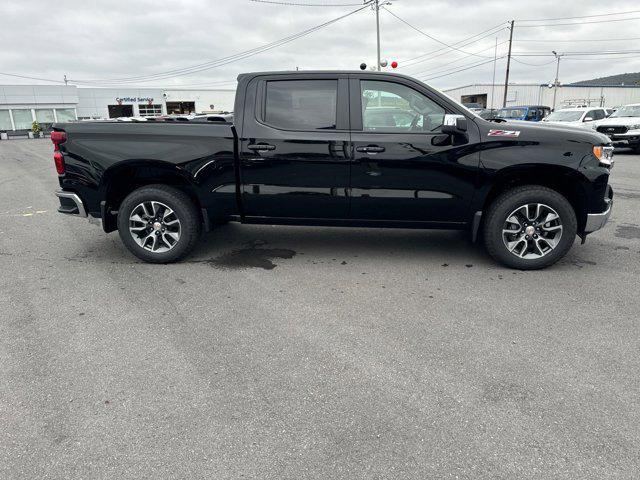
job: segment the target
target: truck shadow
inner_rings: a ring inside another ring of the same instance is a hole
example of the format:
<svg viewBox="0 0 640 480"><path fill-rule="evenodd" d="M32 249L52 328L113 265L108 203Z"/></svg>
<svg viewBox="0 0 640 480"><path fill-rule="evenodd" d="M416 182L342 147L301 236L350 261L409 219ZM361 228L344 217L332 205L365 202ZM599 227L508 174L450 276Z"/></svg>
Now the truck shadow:
<svg viewBox="0 0 640 480"><path fill-rule="evenodd" d="M468 232L458 231L322 227L303 227L229 224L216 228L204 236L203 240L187 262L208 262L214 267L224 269L252 268L274 269L273 259L290 259L297 255L312 263L335 262L345 266L357 258L380 261L398 259L443 264L464 262L467 266L477 263L487 264L491 263L481 245L471 243Z"/></svg>

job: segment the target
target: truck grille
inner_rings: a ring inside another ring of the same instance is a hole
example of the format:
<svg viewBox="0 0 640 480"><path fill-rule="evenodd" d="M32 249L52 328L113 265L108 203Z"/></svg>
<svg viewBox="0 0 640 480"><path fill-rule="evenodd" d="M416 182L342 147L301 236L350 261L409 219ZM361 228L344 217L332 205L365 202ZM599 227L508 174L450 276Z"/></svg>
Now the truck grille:
<svg viewBox="0 0 640 480"><path fill-rule="evenodd" d="M627 133L628 129L626 126L598 126L597 129L598 132L606 134L622 134Z"/></svg>

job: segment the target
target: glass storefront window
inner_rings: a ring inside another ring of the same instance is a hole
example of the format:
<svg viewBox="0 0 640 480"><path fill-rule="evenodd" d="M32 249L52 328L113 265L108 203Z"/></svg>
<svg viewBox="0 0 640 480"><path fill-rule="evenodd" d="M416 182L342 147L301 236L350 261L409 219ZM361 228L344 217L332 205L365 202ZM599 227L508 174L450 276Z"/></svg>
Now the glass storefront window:
<svg viewBox="0 0 640 480"><path fill-rule="evenodd" d="M16 131L17 130L30 130L32 127L33 118L32 117L32 113L30 109L13 109L12 112Z"/></svg>
<svg viewBox="0 0 640 480"><path fill-rule="evenodd" d="M9 131L13 129L9 110L0 110L0 131Z"/></svg>
<svg viewBox="0 0 640 480"><path fill-rule="evenodd" d="M36 117L36 121L40 124L49 124L54 123L55 119L54 118L53 109L36 109L35 111Z"/></svg>
<svg viewBox="0 0 640 480"><path fill-rule="evenodd" d="M56 109L57 121L60 122L67 122L74 121L76 120L76 116L75 111L74 109Z"/></svg>

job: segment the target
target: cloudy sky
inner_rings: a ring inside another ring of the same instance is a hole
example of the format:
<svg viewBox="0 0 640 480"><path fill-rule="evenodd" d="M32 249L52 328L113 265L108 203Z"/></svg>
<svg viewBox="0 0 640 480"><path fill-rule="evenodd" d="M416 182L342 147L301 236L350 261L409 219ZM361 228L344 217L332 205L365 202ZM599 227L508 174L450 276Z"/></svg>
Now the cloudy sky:
<svg viewBox="0 0 640 480"><path fill-rule="evenodd" d="M302 6L262 3L250 0L55 0L0 0L0 72L60 81L64 75L79 85L122 85L211 87L232 88L236 75L243 71L298 69L355 69L362 62L375 63L375 14L369 7L352 14L363 0L278 0L282 3L303 3L324 6ZM497 37L496 81L504 81L509 21L515 19L511 80L515 82L550 82L556 73L552 50L566 54L561 63L560 81L564 83L614 74L640 71L640 3L636 0L618 0L610 4L601 0L473 0L394 0L381 11L382 57L400 64L398 71L418 77L439 88L492 82L494 49ZM42 84L48 81L0 75L0 84ZM346 15L350 15L297 38L288 38Z"/></svg>

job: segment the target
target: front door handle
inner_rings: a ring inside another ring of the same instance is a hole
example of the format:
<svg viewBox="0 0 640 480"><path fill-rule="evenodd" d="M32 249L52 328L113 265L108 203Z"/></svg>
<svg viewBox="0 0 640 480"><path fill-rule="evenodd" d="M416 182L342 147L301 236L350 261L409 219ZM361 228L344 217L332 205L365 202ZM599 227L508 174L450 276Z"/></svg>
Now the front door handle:
<svg viewBox="0 0 640 480"><path fill-rule="evenodd" d="M380 146L376 145L369 145L367 146L360 146L356 147L356 151L364 153L373 154L380 153L385 151L385 147Z"/></svg>
<svg viewBox="0 0 640 480"><path fill-rule="evenodd" d="M272 151L276 149L276 146L274 145L263 143L259 143L261 144L251 144L247 145L247 149L254 151Z"/></svg>

